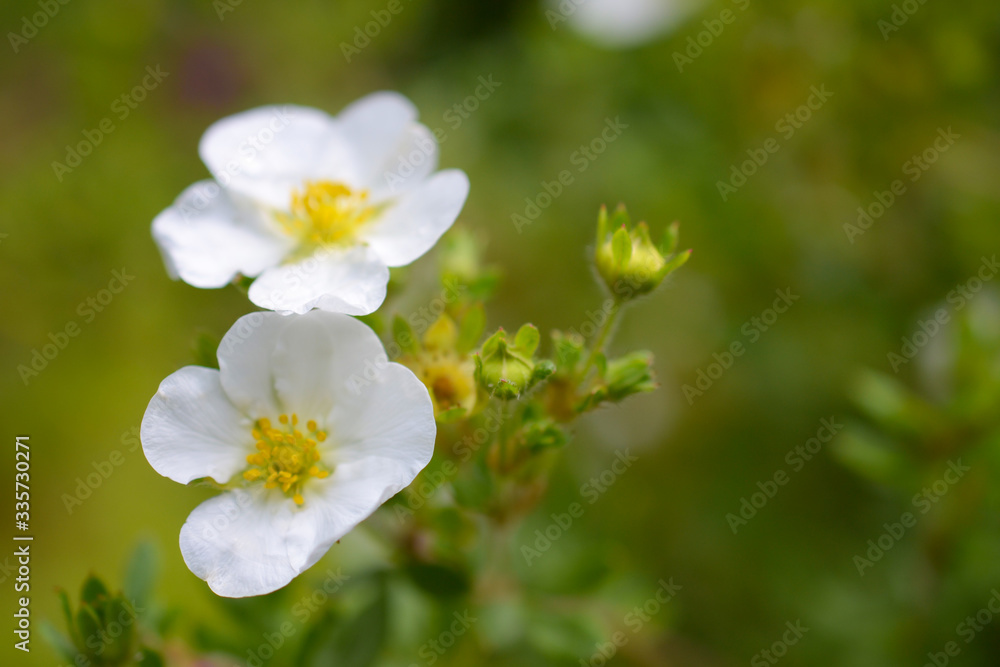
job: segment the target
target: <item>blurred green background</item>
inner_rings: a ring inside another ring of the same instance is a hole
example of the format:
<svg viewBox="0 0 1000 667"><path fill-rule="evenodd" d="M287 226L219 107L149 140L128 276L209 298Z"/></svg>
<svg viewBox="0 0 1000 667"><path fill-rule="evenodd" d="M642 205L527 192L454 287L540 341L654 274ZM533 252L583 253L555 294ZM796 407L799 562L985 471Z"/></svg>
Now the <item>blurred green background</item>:
<svg viewBox="0 0 1000 667"><path fill-rule="evenodd" d="M955 626L984 607L1000 580L1000 524L998 520L995 347L967 363L984 390L942 417L953 448L969 446L970 474L861 577L853 559L913 505L910 497L945 471L948 456L915 456L918 473L904 479L888 455L852 432L893 430L919 441L925 405L901 416L894 387L856 381L863 367L879 371L941 403L955 389L932 371L949 360L943 334L895 374L887 358L939 307L959 317L947 294L970 279L1000 246L1000 15L994 2L926 3L885 39L878 21L891 19L892 2L859 1L708 3L652 42L614 51L594 43L564 22L553 27L535 0L409 2L349 63L342 48L387 2L309 2L68 1L26 43L9 43L40 4L17 0L0 8L0 81L0 274L5 310L0 322L4 489L12 488L14 434L30 434L32 451L32 619L60 622L54 586L76 591L91 570L115 581L139 537L160 545L163 573L156 593L166 604L183 606L177 637L196 624L224 626L210 590L186 569L175 544L186 514L208 494L158 477L129 438L160 380L192 359L196 333L220 335L252 306L238 290L202 291L168 279L150 235L150 222L187 185L208 175L195 150L203 129L220 117L261 104L298 103L334 112L375 89L396 89L414 100L426 125L444 131L440 164L466 170L473 186L459 224L488 239L486 260L501 267L505 278L488 312L490 328L532 321L543 330L581 328L602 298L588 264L597 207L622 201L658 233L675 218L694 257L667 285L627 313L611 350L653 349L662 389L581 421L543 502L511 549L580 497L580 485L612 464L616 449L627 447L640 459L554 548L561 560L585 552L624 588L612 628L670 577L684 588L640 633L642 650L613 658L614 665L752 665L797 620L810 629L780 660L784 665L921 665L952 640L962 647L953 664L992 665L1000 654L1000 618L965 643ZM36 631L30 656L12 650L13 577L3 569L3 664L59 664ZM788 483L734 535L726 518L781 469ZM797 472L784 457L816 434L824 418L851 425ZM72 320L81 332L26 385L18 369ZM844 229L897 178L907 190L853 243ZM115 128L61 181L51 165L108 117ZM773 137L779 149L724 201L717 184ZM683 392L736 340L746 351L693 402ZM63 498L117 450L124 461L70 513ZM526 227L511 222L565 168L575 179ZM960 136L914 183L903 169L948 127ZM725 9L736 17L680 72L674 58ZM148 65L169 74L123 119L114 101L140 83ZM822 86L832 94L789 138L775 127ZM610 117L628 126L593 161L574 161L575 152L598 137ZM444 655L438 664L521 664L498 651L465 649ZM973 298L987 314L968 326L978 341L997 339L989 284ZM91 318L86 306L123 267L135 280ZM750 334L780 288L801 297L765 331ZM475 93L481 76L500 84L464 116L453 109ZM397 650L385 665L428 664ZM4 490L0 510L13 520L12 493ZM316 569L351 563L333 552Z"/></svg>

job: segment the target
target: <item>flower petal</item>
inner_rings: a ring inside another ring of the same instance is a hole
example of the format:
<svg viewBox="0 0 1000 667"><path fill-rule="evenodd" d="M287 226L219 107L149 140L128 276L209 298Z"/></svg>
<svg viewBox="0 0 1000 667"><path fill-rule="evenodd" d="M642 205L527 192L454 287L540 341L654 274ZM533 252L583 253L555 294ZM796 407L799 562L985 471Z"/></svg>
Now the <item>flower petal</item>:
<svg viewBox="0 0 1000 667"><path fill-rule="evenodd" d="M293 528L293 520L296 510L294 503L275 490L268 490L259 486L252 490L239 489L219 495L204 502L192 511L180 532L180 548L185 562L191 571L206 582L216 594L226 597L242 597L266 594L284 586L305 568L294 567L291 561L304 562L304 554L310 553L312 544L303 540Z"/></svg>
<svg viewBox="0 0 1000 667"><path fill-rule="evenodd" d="M290 205L292 190L303 188L304 181L325 179L359 185L353 151L343 139L333 118L320 110L291 105L256 108L219 120L208 128L201 139L199 150L202 159L219 182L273 208L284 210Z"/></svg>
<svg viewBox="0 0 1000 667"><path fill-rule="evenodd" d="M253 449L250 420L237 410L223 391L218 370L188 365L165 378L148 405L141 424L140 438L144 453L151 466L161 475L184 484L201 477L211 477L220 483L225 483L237 472L246 466L245 455Z"/></svg>
<svg viewBox="0 0 1000 667"><path fill-rule="evenodd" d="M238 274L256 276L266 268L276 265L290 249L289 241L270 231L257 212L239 197L233 198L213 180L197 182L186 189L171 206L159 214L153 221L153 236L161 251L169 273L196 287L213 288L224 286Z"/></svg>
<svg viewBox="0 0 1000 667"><path fill-rule="evenodd" d="M438 166L438 144L430 128L418 123L413 123L404 132L400 141L369 178L369 189L373 202L380 202L393 195L397 195L422 183Z"/></svg>
<svg viewBox="0 0 1000 667"><path fill-rule="evenodd" d="M376 219L363 228L360 234L380 258L390 267L406 265L425 254L452 225L461 211L469 192L469 178L460 170L445 170L435 174L422 184L402 194Z"/></svg>
<svg viewBox="0 0 1000 667"><path fill-rule="evenodd" d="M222 386L231 401L245 414L255 419L262 417L274 418L282 412L274 391L271 357L276 346L280 331L289 323L289 319L277 313L269 312L254 312L239 318L224 336L218 347L218 356Z"/></svg>
<svg viewBox="0 0 1000 667"><path fill-rule="evenodd" d="M294 516L291 531L296 537L294 553L290 554L293 566L301 572L315 564L332 546L394 495L407 486L416 475L406 464L373 457L355 462L339 464L330 477L319 483L307 485L304 491L305 501L299 513Z"/></svg>
<svg viewBox="0 0 1000 667"><path fill-rule="evenodd" d="M375 311L384 302L389 275L388 267L373 253L365 247L355 247L346 250L334 249L320 249L313 255L295 263L268 269L251 286L248 293L250 300L258 306L283 313L304 313L313 308L353 315L364 315Z"/></svg>
<svg viewBox="0 0 1000 667"><path fill-rule="evenodd" d="M415 124L418 113L413 104L403 95L389 91L380 91L366 96L345 107L337 117L338 128L351 149L361 184L381 182L381 172L385 167L386 161L396 154L399 148L407 139L411 126Z"/></svg>
<svg viewBox="0 0 1000 667"><path fill-rule="evenodd" d="M436 434L436 426L432 401L425 386L408 368L396 363L383 363L375 370L370 369L346 396L341 392L328 417L331 434L329 458L337 465L369 460L379 461L397 491L407 485L432 458Z"/></svg>
<svg viewBox="0 0 1000 667"><path fill-rule="evenodd" d="M305 315L288 318L288 324L282 329L271 357L271 364L274 369L275 391L284 409L298 411L304 419L321 419L329 414L334 405L350 398L351 382L366 382L365 377L377 374L377 367L387 362L386 353L377 335L365 324L348 316L320 311L313 311Z"/></svg>

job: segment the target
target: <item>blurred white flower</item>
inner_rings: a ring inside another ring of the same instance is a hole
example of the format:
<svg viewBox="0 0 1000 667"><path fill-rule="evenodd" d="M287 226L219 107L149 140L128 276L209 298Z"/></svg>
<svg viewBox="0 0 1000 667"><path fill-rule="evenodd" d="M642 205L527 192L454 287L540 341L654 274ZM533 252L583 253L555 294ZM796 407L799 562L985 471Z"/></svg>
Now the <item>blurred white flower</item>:
<svg viewBox="0 0 1000 667"><path fill-rule="evenodd" d="M436 432L432 402L424 385L404 366L386 361L382 343L366 325L346 315L315 311L302 315L282 316L275 313L253 313L238 320L219 345L219 370L188 365L166 378L148 406L141 425L141 441L146 458L158 473L183 484L209 476L228 490L196 507L180 531L180 547L187 566L220 596L241 597L273 592L318 561L339 539L412 481L432 456Z"/></svg>
<svg viewBox="0 0 1000 667"><path fill-rule="evenodd" d="M198 151L215 178L193 184L153 221L153 233L171 276L203 289L222 287L239 275L257 278L248 291L250 300L261 307L285 313L303 313L313 308L356 315L372 313L384 301L389 267L407 265L428 251L456 219L466 199L470 183L460 169L435 172L438 148L431 130L416 121L417 111L410 101L397 93L379 92L360 99L334 117L315 109L293 106L257 108L219 120L204 133Z"/></svg>
<svg viewBox="0 0 1000 667"><path fill-rule="evenodd" d="M672 30L704 4L703 0L558 0L550 2L549 21L555 27L558 23L557 16L566 19L572 28L598 45L610 48L627 48L648 42Z"/></svg>

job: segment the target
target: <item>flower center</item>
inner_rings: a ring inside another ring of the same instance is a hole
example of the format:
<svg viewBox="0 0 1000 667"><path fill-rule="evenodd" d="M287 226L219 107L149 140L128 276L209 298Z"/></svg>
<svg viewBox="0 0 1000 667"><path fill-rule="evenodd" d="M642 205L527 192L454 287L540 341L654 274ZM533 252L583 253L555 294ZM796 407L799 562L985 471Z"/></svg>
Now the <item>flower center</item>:
<svg viewBox="0 0 1000 667"><path fill-rule="evenodd" d="M320 454L317 450L317 444L327 439L327 432L318 429L316 422L311 420L306 423L307 434L297 428L299 421L296 414L279 416L280 428L274 428L268 418L260 418L255 421L252 431L257 452L246 457L250 466L242 475L247 482L263 481L265 488L280 488L285 495L291 497L297 505L302 505L304 501L301 491L305 482L312 477L323 479L331 473L320 462Z"/></svg>
<svg viewBox="0 0 1000 667"><path fill-rule="evenodd" d="M303 189L293 191L289 213L281 213L276 217L286 233L312 245L327 245L346 244L353 240L359 228L367 222L375 212L377 208L368 203L368 190L354 191L345 184L329 181L307 181Z"/></svg>
<svg viewBox="0 0 1000 667"><path fill-rule="evenodd" d="M458 407L472 408L475 403L475 384L471 362L463 361L453 353L444 353L436 351L425 351L412 358L401 359L401 362L410 367L430 391L436 412Z"/></svg>

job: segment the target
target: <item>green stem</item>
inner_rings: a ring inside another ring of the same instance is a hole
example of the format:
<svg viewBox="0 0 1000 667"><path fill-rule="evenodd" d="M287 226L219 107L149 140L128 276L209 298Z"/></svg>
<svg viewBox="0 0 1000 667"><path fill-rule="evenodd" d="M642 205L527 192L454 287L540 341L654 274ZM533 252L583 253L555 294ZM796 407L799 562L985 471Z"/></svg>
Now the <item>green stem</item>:
<svg viewBox="0 0 1000 667"><path fill-rule="evenodd" d="M510 436L510 426L513 419L513 415L515 408L510 407L514 402L501 399L501 422L498 435L499 443L499 467L501 471L506 470L507 454L507 447Z"/></svg>
<svg viewBox="0 0 1000 667"><path fill-rule="evenodd" d="M579 376L580 380L586 379L587 374L593 365L599 353L603 351L604 347L622 309L622 305L616 302L616 307L610 312L605 322L594 341L591 351Z"/></svg>

